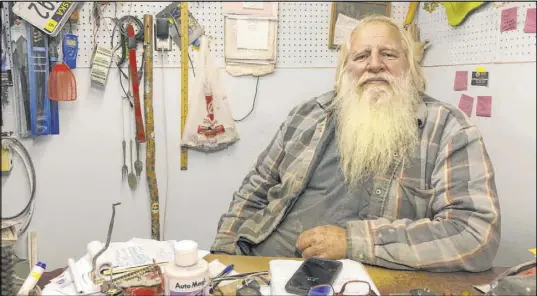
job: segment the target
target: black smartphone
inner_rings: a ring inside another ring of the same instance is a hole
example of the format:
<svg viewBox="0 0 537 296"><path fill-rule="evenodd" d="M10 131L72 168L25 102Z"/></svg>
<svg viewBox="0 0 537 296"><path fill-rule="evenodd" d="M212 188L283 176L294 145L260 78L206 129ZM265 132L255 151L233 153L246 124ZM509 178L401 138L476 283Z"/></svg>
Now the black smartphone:
<svg viewBox="0 0 537 296"><path fill-rule="evenodd" d="M309 258L304 261L299 268L288 281L285 287L286 291L289 293L301 295L307 295L310 288L317 285L328 284L332 285L342 268L342 264L340 261L317 258Z"/></svg>

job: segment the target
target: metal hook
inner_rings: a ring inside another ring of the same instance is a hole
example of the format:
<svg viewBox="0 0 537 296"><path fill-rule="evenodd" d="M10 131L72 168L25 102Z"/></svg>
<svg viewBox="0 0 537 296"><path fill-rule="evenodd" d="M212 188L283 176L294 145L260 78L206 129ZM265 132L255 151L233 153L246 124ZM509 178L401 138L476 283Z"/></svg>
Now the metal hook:
<svg viewBox="0 0 537 296"><path fill-rule="evenodd" d="M113 228L115 219L115 211L116 211L115 207L121 204L119 201L118 203L114 203L112 206L112 215L108 231L107 239L105 245L94 257L92 261L92 276L94 280L95 278L95 271L97 258L103 253L104 253L109 246L111 238Z"/></svg>

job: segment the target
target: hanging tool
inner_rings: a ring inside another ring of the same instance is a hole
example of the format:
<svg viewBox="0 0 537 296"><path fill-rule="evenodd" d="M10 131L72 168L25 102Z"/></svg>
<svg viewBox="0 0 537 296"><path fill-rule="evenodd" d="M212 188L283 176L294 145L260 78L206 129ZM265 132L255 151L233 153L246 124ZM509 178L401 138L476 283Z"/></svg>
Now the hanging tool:
<svg viewBox="0 0 537 296"><path fill-rule="evenodd" d="M72 101L76 100L77 96L76 78L72 72L70 67L68 64L64 63L64 59L62 57L66 51L62 50L59 57L57 62L52 69L49 77L48 84L48 95L50 100L57 101ZM62 42L62 48L65 48L66 37ZM69 38L67 38L67 42L69 42Z"/></svg>
<svg viewBox="0 0 537 296"><path fill-rule="evenodd" d="M76 62L78 51L78 39L77 35L76 35L71 32L68 33L63 36L62 51L64 59L64 62L68 65L70 69L75 69L76 67Z"/></svg>
<svg viewBox="0 0 537 296"><path fill-rule="evenodd" d="M132 126L132 120L131 116L133 115L130 111L129 114L128 120L129 126L129 136L131 137L129 145L130 156L129 161L130 168L130 172L128 175L128 182L129 188L134 191L137 187L137 179L134 173L133 172L133 162L132 151L133 147L132 145L133 141L132 139L133 135ZM128 97L129 99L132 95L132 84L130 84L131 80L132 80L131 73L130 71L128 77L130 86L129 88Z"/></svg>
<svg viewBox="0 0 537 296"><path fill-rule="evenodd" d="M149 189L151 204L151 233L152 239L160 240L160 221L159 198L158 186L155 169L155 147L154 124L153 99L153 15L146 14L144 17L144 57L145 61L144 76L144 112L146 123L147 144L146 153L146 176Z"/></svg>
<svg viewBox="0 0 537 296"><path fill-rule="evenodd" d="M140 142L136 141L136 161L134 162L134 166L136 173L136 177L139 178L143 169L143 164L139 157L140 147Z"/></svg>
<svg viewBox="0 0 537 296"><path fill-rule="evenodd" d="M140 99L137 68L136 55L137 42L135 37L134 28L132 24L128 24L127 29L128 40L129 56L129 68L131 79L135 112L136 130L136 140L139 142L145 142L145 135L143 123L140 103Z"/></svg>
<svg viewBox="0 0 537 296"><path fill-rule="evenodd" d="M122 143L123 157L122 175L122 180L124 180L128 173L128 167L126 164L126 141L124 136ZM122 104L123 106L123 102L122 100ZM123 113L123 110L122 111Z"/></svg>
<svg viewBox="0 0 537 296"><path fill-rule="evenodd" d="M116 206L120 205L121 203L120 202L112 204L112 214L109 225L106 242L102 249L92 258L92 267L91 276L92 280L96 280L96 273L95 275L96 268L96 264L98 257L102 255L108 248L110 244L112 234L115 220Z"/></svg>
<svg viewBox="0 0 537 296"><path fill-rule="evenodd" d="M189 22L188 17L188 2L181 2L180 7L181 16L180 20L181 54L181 136L183 135L187 117L188 111L188 44L189 32L188 28ZM188 164L188 151L186 146L181 146L181 170L187 170Z"/></svg>
<svg viewBox="0 0 537 296"><path fill-rule="evenodd" d="M137 179L135 174L134 173L133 168L134 164L133 166L132 147L133 142L131 138L129 147L130 153L130 163L131 167L130 172L128 176L128 183L131 190L135 190L137 187Z"/></svg>
<svg viewBox="0 0 537 296"><path fill-rule="evenodd" d="M419 2L410 2L409 8L406 16L404 22L404 27L407 28L407 26L413 23L415 16L416 11L419 5Z"/></svg>
<svg viewBox="0 0 537 296"><path fill-rule="evenodd" d="M411 52L412 52L414 56L418 63L422 61L426 50L432 45L427 40L422 42L420 40L420 32L418 27L414 20L417 9L419 5L419 2L411 2L404 22L404 26L405 30L409 32L414 41Z"/></svg>

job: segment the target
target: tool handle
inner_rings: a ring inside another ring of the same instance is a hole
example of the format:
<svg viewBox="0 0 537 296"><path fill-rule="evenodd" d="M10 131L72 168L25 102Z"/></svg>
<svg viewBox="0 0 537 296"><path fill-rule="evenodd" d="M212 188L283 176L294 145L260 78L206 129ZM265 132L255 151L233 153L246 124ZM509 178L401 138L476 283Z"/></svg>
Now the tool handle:
<svg viewBox="0 0 537 296"><path fill-rule="evenodd" d="M145 135L142 117L140 100L137 68L136 55L136 49L131 41L134 37L134 29L132 24L128 24L127 30L129 41L129 70L131 74L131 80L133 91L135 114L136 134L136 138L138 142L145 142Z"/></svg>
<svg viewBox="0 0 537 296"><path fill-rule="evenodd" d="M126 142L124 139L122 142L123 156L125 162L126 159Z"/></svg>

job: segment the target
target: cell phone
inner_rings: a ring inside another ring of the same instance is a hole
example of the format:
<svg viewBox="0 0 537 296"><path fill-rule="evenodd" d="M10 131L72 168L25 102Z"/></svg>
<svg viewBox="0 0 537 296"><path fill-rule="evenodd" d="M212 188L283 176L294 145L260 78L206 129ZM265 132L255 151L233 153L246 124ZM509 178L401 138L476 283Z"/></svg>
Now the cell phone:
<svg viewBox="0 0 537 296"><path fill-rule="evenodd" d="M332 285L340 272L343 264L340 261L317 258L309 258L304 261L299 268L293 275L286 284L285 289L288 293L303 295L307 295L311 287L318 285L327 284Z"/></svg>

